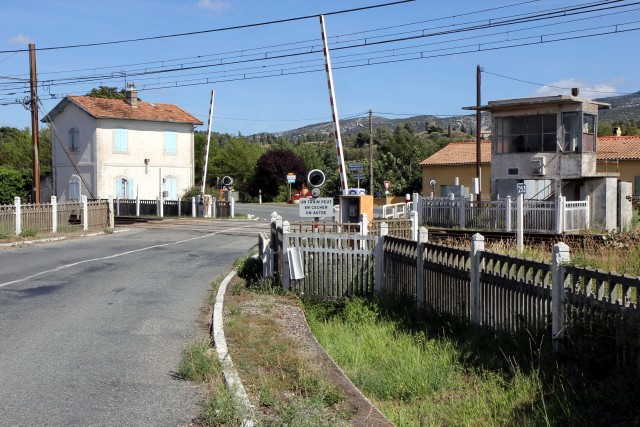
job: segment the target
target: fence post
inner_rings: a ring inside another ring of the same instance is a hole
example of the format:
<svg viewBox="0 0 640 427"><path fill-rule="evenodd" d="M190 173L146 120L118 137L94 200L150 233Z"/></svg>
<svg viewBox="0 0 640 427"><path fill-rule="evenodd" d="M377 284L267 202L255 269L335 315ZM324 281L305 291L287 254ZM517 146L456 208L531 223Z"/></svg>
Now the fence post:
<svg viewBox="0 0 640 427"><path fill-rule="evenodd" d="M51 218L52 228L52 233L56 233L57 231L57 197L54 195L52 195L51 198L52 220Z"/></svg>
<svg viewBox="0 0 640 427"><path fill-rule="evenodd" d="M552 330L553 348L557 351L559 347L558 339L562 338L564 334L564 310L563 303L565 298L564 279L564 271L563 264L570 260L570 250L569 246L562 242L554 244L553 251L553 255L551 268L552 282Z"/></svg>
<svg viewBox="0 0 640 427"><path fill-rule="evenodd" d="M590 228L590 197L591 196L587 195L585 200L586 202L585 222L585 227L588 231Z"/></svg>
<svg viewBox="0 0 640 427"><path fill-rule="evenodd" d="M217 202L216 198L212 197L211 200L211 212L212 218L216 218L217 216Z"/></svg>
<svg viewBox="0 0 640 427"><path fill-rule="evenodd" d="M417 213L418 215L418 223L421 227L423 224L423 213L422 202L422 198L419 193L414 193L414 209Z"/></svg>
<svg viewBox="0 0 640 427"><path fill-rule="evenodd" d="M138 218L140 215L140 199L138 194L136 197L136 212L135 214Z"/></svg>
<svg viewBox="0 0 640 427"><path fill-rule="evenodd" d="M523 237L524 229L524 194L520 193L517 198L517 251L518 255L522 255L524 248L524 235Z"/></svg>
<svg viewBox="0 0 640 427"><path fill-rule="evenodd" d="M120 197L118 196L116 200L116 216L120 216Z"/></svg>
<svg viewBox="0 0 640 427"><path fill-rule="evenodd" d="M556 207L556 230L557 234L562 234L564 230L564 197L562 196L558 196Z"/></svg>
<svg viewBox="0 0 640 427"><path fill-rule="evenodd" d="M196 201L195 197L192 197L191 200L192 218L195 218L197 214L196 207Z"/></svg>
<svg viewBox="0 0 640 427"><path fill-rule="evenodd" d="M333 231L339 233L340 231L340 226L338 225L340 222L340 206L338 205L334 205L333 208L333 218L334 222Z"/></svg>
<svg viewBox="0 0 640 427"><path fill-rule="evenodd" d="M114 229L115 227L115 223L114 206L113 199L110 197L108 200L108 213L109 219L108 217L109 224L109 228Z"/></svg>
<svg viewBox="0 0 640 427"><path fill-rule="evenodd" d="M283 235L282 244L282 262L281 275L283 288L286 292L291 290L291 282L290 271L289 258L287 252L289 243L287 234L290 233L290 224L287 220L282 223L282 231Z"/></svg>
<svg viewBox="0 0 640 427"><path fill-rule="evenodd" d="M459 213L459 227L461 228L465 228L466 226L466 201L463 197L459 197L457 202Z"/></svg>
<svg viewBox="0 0 640 427"><path fill-rule="evenodd" d="M375 293L378 293L382 291L384 283L384 242L385 238L388 234L388 224L385 222L380 223L379 237L376 243L375 252L375 266L376 270L375 275Z"/></svg>
<svg viewBox="0 0 640 427"><path fill-rule="evenodd" d="M88 207L88 203L87 196L85 195L81 195L82 211L83 230L85 231L88 230L89 226Z"/></svg>
<svg viewBox="0 0 640 427"><path fill-rule="evenodd" d="M359 234L363 236L364 236L368 235L369 221L366 213L362 213L364 214L361 214L361 219L359 224L360 228Z"/></svg>
<svg viewBox="0 0 640 427"><path fill-rule="evenodd" d="M179 197L178 200L178 217L182 216L181 215L181 197Z"/></svg>
<svg viewBox="0 0 640 427"><path fill-rule="evenodd" d="M417 303L419 308L424 305L424 254L425 246L428 241L428 230L424 227L420 227L418 237L417 244L417 248L416 279L416 291Z"/></svg>
<svg viewBox="0 0 640 427"><path fill-rule="evenodd" d="M235 200L233 196L232 195L229 199L230 207L230 217L233 218L235 217Z"/></svg>
<svg viewBox="0 0 640 427"><path fill-rule="evenodd" d="M471 322L477 324L481 324L481 314L482 310L480 275L483 267L481 253L484 249L485 238L481 234L477 233L472 236L470 255L470 300Z"/></svg>
<svg viewBox="0 0 640 427"><path fill-rule="evenodd" d="M414 241L418 241L418 215L416 211L412 211L410 212L411 232L411 240Z"/></svg>
<svg viewBox="0 0 640 427"><path fill-rule="evenodd" d="M507 196L505 200L505 231L507 232L511 232L512 230L512 214L511 210L512 206L511 196Z"/></svg>
<svg viewBox="0 0 640 427"><path fill-rule="evenodd" d="M15 232L18 237L21 233L22 229L21 222L22 217L21 216L21 201L19 196L15 196L14 198L15 214Z"/></svg>

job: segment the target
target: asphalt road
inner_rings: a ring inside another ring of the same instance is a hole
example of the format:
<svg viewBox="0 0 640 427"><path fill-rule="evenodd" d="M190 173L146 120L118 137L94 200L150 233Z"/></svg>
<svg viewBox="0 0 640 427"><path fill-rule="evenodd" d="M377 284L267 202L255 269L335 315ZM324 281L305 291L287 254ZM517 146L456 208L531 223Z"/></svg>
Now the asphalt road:
<svg viewBox="0 0 640 427"><path fill-rule="evenodd" d="M124 232L13 249L0 249L0 426L176 426L189 424L198 413L203 391L195 384L177 379L174 374L182 351L189 342L203 335L195 321L212 282L228 272L234 260L247 254L249 248L257 243L256 222L195 221L184 223L153 225Z"/></svg>

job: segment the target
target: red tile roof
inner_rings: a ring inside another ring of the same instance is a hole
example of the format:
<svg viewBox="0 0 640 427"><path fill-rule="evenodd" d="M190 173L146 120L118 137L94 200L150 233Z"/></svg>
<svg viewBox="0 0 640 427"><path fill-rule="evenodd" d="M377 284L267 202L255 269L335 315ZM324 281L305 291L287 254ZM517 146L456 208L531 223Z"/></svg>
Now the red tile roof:
<svg viewBox="0 0 640 427"><path fill-rule="evenodd" d="M204 124L199 119L173 104L164 104L138 101L136 107L133 107L124 100L116 99L98 98L86 96L67 96L69 100L95 118L108 118L149 121L183 123L198 125Z"/></svg>
<svg viewBox="0 0 640 427"><path fill-rule="evenodd" d="M602 136L597 138L597 160L621 159L628 160L640 160L640 136ZM475 142L452 142L419 164L424 165L447 165L476 164L476 159ZM491 142L487 141L483 141L481 147L481 163L491 163Z"/></svg>
<svg viewBox="0 0 640 427"><path fill-rule="evenodd" d="M476 163L476 141L468 141L466 142L452 142L419 164L423 165L449 165L472 164ZM491 141L481 141L481 163L486 164L491 162Z"/></svg>
<svg viewBox="0 0 640 427"><path fill-rule="evenodd" d="M597 138L597 159L607 160L614 159L640 160L640 136L602 136Z"/></svg>

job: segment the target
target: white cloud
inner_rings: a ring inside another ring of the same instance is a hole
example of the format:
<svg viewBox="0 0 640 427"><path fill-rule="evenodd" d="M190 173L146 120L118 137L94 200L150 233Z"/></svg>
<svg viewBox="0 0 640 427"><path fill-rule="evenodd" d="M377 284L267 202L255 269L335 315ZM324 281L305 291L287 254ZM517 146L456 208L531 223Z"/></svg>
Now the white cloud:
<svg viewBox="0 0 640 427"><path fill-rule="evenodd" d="M197 4L196 3L196 8L200 9L209 10L216 12L222 12L231 9L231 5L229 2L216 0L199 0Z"/></svg>
<svg viewBox="0 0 640 427"><path fill-rule="evenodd" d="M21 45L27 45L34 42L31 38L22 34L19 34L19 35L9 38L7 41L8 44Z"/></svg>
<svg viewBox="0 0 640 427"><path fill-rule="evenodd" d="M551 83L538 89L534 92L534 96L548 96L564 94L567 95L571 93L571 88L579 88L581 96L588 98L595 98L613 95L613 92L617 92L615 81L610 83L602 83L586 84L581 80L573 77Z"/></svg>

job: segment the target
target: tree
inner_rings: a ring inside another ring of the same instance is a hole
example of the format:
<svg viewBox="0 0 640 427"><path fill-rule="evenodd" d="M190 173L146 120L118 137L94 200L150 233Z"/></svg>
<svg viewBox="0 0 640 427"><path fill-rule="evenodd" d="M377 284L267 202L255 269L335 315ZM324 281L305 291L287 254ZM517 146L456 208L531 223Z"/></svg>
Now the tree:
<svg viewBox="0 0 640 427"><path fill-rule="evenodd" d="M210 159L209 163L210 167L207 176L208 182L213 182L214 177L231 176L234 180L234 186L241 191L251 193L257 194L257 190L251 191L251 185L255 172L256 165L259 158L264 154L264 149L260 143L255 142L243 137L234 137L223 147L210 147Z"/></svg>
<svg viewBox="0 0 640 427"><path fill-rule="evenodd" d="M89 92L85 95L91 97L102 98L119 99L124 100L126 92L124 88L119 91L116 87L102 86L97 87L99 88L94 88Z"/></svg>
<svg viewBox="0 0 640 427"><path fill-rule="evenodd" d="M280 188L286 184L286 177L288 173L292 173L296 175L296 181L294 186L299 187L306 180L307 168L305 162L292 151L287 149L275 149L266 152L259 158L256 167L256 172L254 182L254 188L262 190L263 198L267 201L273 200L279 194Z"/></svg>
<svg viewBox="0 0 640 427"><path fill-rule="evenodd" d="M14 196L23 197L28 197L31 179L29 175L25 172L16 170L5 166L0 166L0 204L14 204Z"/></svg>

